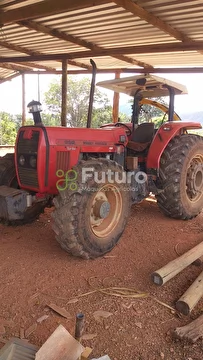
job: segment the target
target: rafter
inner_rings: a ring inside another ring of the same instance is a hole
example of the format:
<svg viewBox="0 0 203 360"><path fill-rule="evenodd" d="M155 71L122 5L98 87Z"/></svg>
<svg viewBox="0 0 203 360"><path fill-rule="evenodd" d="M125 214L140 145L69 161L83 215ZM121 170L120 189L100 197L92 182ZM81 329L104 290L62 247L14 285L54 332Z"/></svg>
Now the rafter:
<svg viewBox="0 0 203 360"><path fill-rule="evenodd" d="M46 71L52 71L53 73L57 71L53 68L45 65L43 65L33 62L25 62L24 65L28 67L33 69L34 68L39 69L43 70L42 69ZM50 70L50 68L52 69L54 70Z"/></svg>
<svg viewBox="0 0 203 360"><path fill-rule="evenodd" d="M58 38L78 45L89 49L93 51L101 51L101 55L105 49L105 48L98 46L98 45L75 36L56 29L53 29L48 26L43 25L33 21L23 21L18 23L18 24L28 28L33 29L39 32ZM119 56L115 56L115 58L128 63L142 67L152 67L151 65L141 61L128 57L124 55L117 55Z"/></svg>
<svg viewBox="0 0 203 360"><path fill-rule="evenodd" d="M44 54L27 56L9 57L1 57L0 62L24 62L58 60L62 61L64 59L68 59L69 63L73 59L85 58L107 56L116 56L121 53L128 54L137 54L160 53L169 53L176 52L180 53L183 51L194 51L203 50L203 41L196 42L192 42L184 43L178 42L170 43L154 44L139 46L133 46L112 48L104 49L102 52L89 50L87 51L81 51L72 53L48 54Z"/></svg>
<svg viewBox="0 0 203 360"><path fill-rule="evenodd" d="M0 63L0 67L3 68L9 69L10 70L17 71L21 72L30 71L30 67L27 67L24 63L22 67L22 65L18 65L10 63Z"/></svg>
<svg viewBox="0 0 203 360"><path fill-rule="evenodd" d="M40 2L35 4L19 7L15 9L0 13L0 25L4 25L8 23L13 23L18 21L36 18L50 15L57 14L67 11L76 10L88 7L91 7L102 4L109 3L109 0L52 0L48 0Z"/></svg>
<svg viewBox="0 0 203 360"><path fill-rule="evenodd" d="M174 28L167 23L162 20L158 17L156 16L152 13L146 10L136 3L131 0L113 0L114 3L137 16L142 19L146 21L147 23L152 25L173 37L178 40L183 41L190 41L191 39L186 35L180 31Z"/></svg>
<svg viewBox="0 0 203 360"><path fill-rule="evenodd" d="M30 55L40 55L40 53L38 52L34 52L31 50L24 47L18 45L12 44L6 41L0 40L0 46L14 51ZM54 71L55 69L51 67L42 65L40 65L40 68L46 70L50 71ZM39 64L37 64L33 67L39 68Z"/></svg>
<svg viewBox="0 0 203 360"><path fill-rule="evenodd" d="M6 81L10 81L15 78L19 76L20 74L21 73L17 73L13 74L8 77L2 79L1 77L0 80L0 84L6 82Z"/></svg>
<svg viewBox="0 0 203 360"><path fill-rule="evenodd" d="M169 24L158 17L152 13L146 10L139 5L134 1L130 0L113 0L113 2L122 7L126 10L129 11L140 18L146 21L147 23L152 25L167 34L183 42L190 42L197 43L193 39L185 34L181 31L175 28L174 28ZM200 50L199 53L203 54L203 51Z"/></svg>
<svg viewBox="0 0 203 360"><path fill-rule="evenodd" d="M108 73L115 74L116 72L125 73L133 73L137 74L142 73L189 73L203 73L203 66L201 67L191 67L175 68L169 67L171 68L156 68L150 69L152 68L144 68L146 69L140 68L117 68L97 69L97 73ZM69 70L69 72L68 73L73 75L80 74L88 74L92 73L88 70ZM26 71L26 74L47 74L48 73L38 71ZM56 73L60 75L62 74L62 70L57 70ZM49 71L48 74L53 74Z"/></svg>
<svg viewBox="0 0 203 360"><path fill-rule="evenodd" d="M23 53L27 54L31 56L39 56L44 54L38 51L34 51L25 47L9 43L10 42L0 40L0 46L7 48L14 51ZM87 69L89 70L90 68L90 66L83 64L79 62L69 60L69 64L75 66ZM55 69L51 67L42 65L40 65L40 68L46 70L50 71L54 71ZM37 66L37 63L35 67L37 68L39 67L39 63Z"/></svg>

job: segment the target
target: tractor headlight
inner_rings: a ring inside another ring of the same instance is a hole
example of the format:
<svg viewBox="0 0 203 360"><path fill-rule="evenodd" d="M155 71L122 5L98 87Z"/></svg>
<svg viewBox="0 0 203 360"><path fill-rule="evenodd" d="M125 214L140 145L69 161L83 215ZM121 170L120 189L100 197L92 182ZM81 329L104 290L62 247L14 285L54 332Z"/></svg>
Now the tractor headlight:
<svg viewBox="0 0 203 360"><path fill-rule="evenodd" d="M25 158L22 154L19 158L19 164L22 166L24 166L25 162Z"/></svg>
<svg viewBox="0 0 203 360"><path fill-rule="evenodd" d="M36 162L37 164L36 157L35 156L31 156L29 161L30 165L32 168L36 168Z"/></svg>

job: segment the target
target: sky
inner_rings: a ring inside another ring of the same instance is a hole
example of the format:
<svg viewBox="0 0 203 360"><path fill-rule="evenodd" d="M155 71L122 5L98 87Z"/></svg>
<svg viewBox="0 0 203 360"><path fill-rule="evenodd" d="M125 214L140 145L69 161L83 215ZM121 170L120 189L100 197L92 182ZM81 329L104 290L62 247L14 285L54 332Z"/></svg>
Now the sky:
<svg viewBox="0 0 203 360"><path fill-rule="evenodd" d="M188 95L176 96L175 105L176 112L180 114L196 112L197 111L203 111L203 93L202 89L203 79L203 74L157 74L157 75L180 83L186 86L188 90ZM22 91L21 93L22 83L21 76L8 81L0 85L0 111L5 111L14 114L20 114L22 110ZM26 97L26 104L33 100L38 100L38 75L25 75ZM40 100L43 106L43 93L48 90L50 82L58 76L55 75L39 75L40 93ZM114 78L114 74L98 74L96 80L97 82ZM129 97L122 95L120 97L120 105L124 104L128 101ZM113 95L112 91L102 90L107 93L112 104ZM131 76L131 74L125 74L122 76Z"/></svg>

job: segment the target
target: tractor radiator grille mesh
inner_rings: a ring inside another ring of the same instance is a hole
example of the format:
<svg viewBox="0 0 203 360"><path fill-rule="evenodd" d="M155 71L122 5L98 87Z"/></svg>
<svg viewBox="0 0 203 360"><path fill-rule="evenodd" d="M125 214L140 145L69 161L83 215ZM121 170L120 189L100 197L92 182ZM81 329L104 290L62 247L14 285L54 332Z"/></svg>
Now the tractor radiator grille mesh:
<svg viewBox="0 0 203 360"><path fill-rule="evenodd" d="M35 169L19 167L18 170L18 174L20 179L20 183L23 185L29 186L34 188L38 188L39 187L37 174L37 170Z"/></svg>
<svg viewBox="0 0 203 360"><path fill-rule="evenodd" d="M69 151L57 151L56 158L56 171L59 170L63 170L64 172L68 170L69 168L69 153L70 155Z"/></svg>

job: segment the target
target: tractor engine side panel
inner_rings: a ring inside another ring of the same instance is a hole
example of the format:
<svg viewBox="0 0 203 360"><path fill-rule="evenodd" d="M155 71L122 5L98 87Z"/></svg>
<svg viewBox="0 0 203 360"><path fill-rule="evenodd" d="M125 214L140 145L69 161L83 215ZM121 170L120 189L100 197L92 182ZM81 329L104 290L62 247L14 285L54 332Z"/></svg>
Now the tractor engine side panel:
<svg viewBox="0 0 203 360"><path fill-rule="evenodd" d="M124 145L126 145L128 140L124 129L114 127L106 129L69 128L56 128L50 127L47 130L49 140L50 150L49 184L50 194L57 194L59 189L69 186L70 181L74 181L74 176L78 176L75 173L66 173L74 167L83 156L85 154L113 154L119 151L124 153Z"/></svg>
<svg viewBox="0 0 203 360"><path fill-rule="evenodd" d="M112 153L123 152L128 140L124 129L114 127L106 129L67 128L57 127L43 127L29 126L20 128L16 141L15 156L16 170L19 184L22 189L42 194L47 194L54 195L58 193L58 186L68 179L65 173L78 163L79 159L85 154Z"/></svg>

